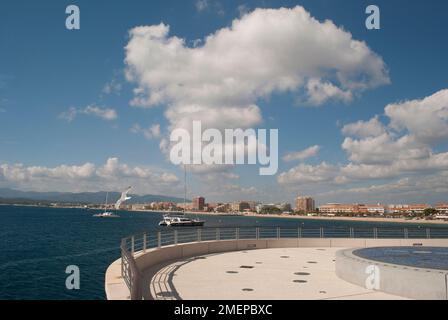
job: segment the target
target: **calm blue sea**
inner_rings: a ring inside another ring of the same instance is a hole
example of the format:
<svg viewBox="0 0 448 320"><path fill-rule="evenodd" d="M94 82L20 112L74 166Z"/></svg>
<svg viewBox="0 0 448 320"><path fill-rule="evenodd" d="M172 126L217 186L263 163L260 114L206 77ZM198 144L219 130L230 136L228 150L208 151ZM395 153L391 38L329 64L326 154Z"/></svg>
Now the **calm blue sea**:
<svg viewBox="0 0 448 320"><path fill-rule="evenodd" d="M0 299L104 299L104 274L109 264L120 257L119 245L121 238L135 233L155 229L163 214L150 213L120 212L119 219L100 219L92 217L93 212L81 209L63 209L9 206L0 206ZM201 216L209 227L224 226L264 226L287 226L296 227L300 225L305 227L356 226L387 226L383 223L326 221L246 217L225 217ZM81 290L67 290L65 286L66 277L65 270L68 265L76 265L80 268L81 278Z"/></svg>

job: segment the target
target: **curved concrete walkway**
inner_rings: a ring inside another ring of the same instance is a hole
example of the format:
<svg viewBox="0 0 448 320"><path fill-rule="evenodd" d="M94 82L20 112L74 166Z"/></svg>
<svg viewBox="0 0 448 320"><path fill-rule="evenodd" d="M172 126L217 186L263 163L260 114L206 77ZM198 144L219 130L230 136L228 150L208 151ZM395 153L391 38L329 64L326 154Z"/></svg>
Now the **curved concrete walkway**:
<svg viewBox="0 0 448 320"><path fill-rule="evenodd" d="M262 300L303 300L326 299L404 299L404 298L366 289L349 283L337 277L335 271L335 252L343 248L330 248L282 248L241 251L212 254L156 265L144 271L144 299L195 300L243 300L247 299Z"/></svg>

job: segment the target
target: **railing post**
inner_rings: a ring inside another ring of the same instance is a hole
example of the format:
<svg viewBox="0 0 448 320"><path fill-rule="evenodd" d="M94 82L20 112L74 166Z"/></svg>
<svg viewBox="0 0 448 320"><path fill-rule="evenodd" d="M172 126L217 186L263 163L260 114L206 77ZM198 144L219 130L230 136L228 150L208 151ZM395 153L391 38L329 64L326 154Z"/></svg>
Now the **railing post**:
<svg viewBox="0 0 448 320"><path fill-rule="evenodd" d="M121 241L120 252L121 250L121 274L123 277L124 273L124 263L125 259L124 255L124 251L126 247L126 240L123 238Z"/></svg>
<svg viewBox="0 0 448 320"><path fill-rule="evenodd" d="M352 227L350 227L350 238L354 238L354 228Z"/></svg>
<svg viewBox="0 0 448 320"><path fill-rule="evenodd" d="M235 232L236 234L236 240L239 240L240 236L240 228L237 227Z"/></svg>
<svg viewBox="0 0 448 320"><path fill-rule="evenodd" d="M147 244L147 238L146 233L143 233L143 250L144 254L146 252Z"/></svg>
<svg viewBox="0 0 448 320"><path fill-rule="evenodd" d="M201 242L201 229L198 228L197 231L197 242Z"/></svg>
<svg viewBox="0 0 448 320"><path fill-rule="evenodd" d="M322 226L320 229L320 238L324 238L324 230Z"/></svg>
<svg viewBox="0 0 448 320"><path fill-rule="evenodd" d="M430 228L428 228L427 227L426 232L427 239L430 239L431 237L431 235Z"/></svg>
<svg viewBox="0 0 448 320"><path fill-rule="evenodd" d="M160 248L161 248L162 244L161 237L161 233L159 230L157 233L157 247Z"/></svg>
<svg viewBox="0 0 448 320"><path fill-rule="evenodd" d="M407 239L408 239L408 229L406 228L404 228L404 238Z"/></svg>
<svg viewBox="0 0 448 320"><path fill-rule="evenodd" d="M135 239L133 235L131 238L131 254L133 255L135 251Z"/></svg>
<svg viewBox="0 0 448 320"><path fill-rule="evenodd" d="M220 239L220 229L218 228L216 228L216 240L219 241Z"/></svg>
<svg viewBox="0 0 448 320"><path fill-rule="evenodd" d="M277 240L281 239L280 238L280 227L277 227Z"/></svg>
<svg viewBox="0 0 448 320"><path fill-rule="evenodd" d="M259 227L256 227L256 240L259 240Z"/></svg>
<svg viewBox="0 0 448 320"><path fill-rule="evenodd" d="M378 231L376 227L372 230L374 231L374 238L377 239L378 237Z"/></svg>
<svg viewBox="0 0 448 320"><path fill-rule="evenodd" d="M174 244L177 245L178 243L178 231L176 230L174 230Z"/></svg>
<svg viewBox="0 0 448 320"><path fill-rule="evenodd" d="M298 227L298 238L302 238L302 228L300 227Z"/></svg>

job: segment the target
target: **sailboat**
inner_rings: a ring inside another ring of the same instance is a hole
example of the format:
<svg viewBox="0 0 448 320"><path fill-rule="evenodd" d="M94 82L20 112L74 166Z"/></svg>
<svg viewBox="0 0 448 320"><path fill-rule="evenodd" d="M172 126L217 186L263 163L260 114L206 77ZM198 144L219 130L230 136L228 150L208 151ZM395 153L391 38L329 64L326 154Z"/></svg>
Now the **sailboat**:
<svg viewBox="0 0 448 320"><path fill-rule="evenodd" d="M121 196L115 204L115 210L119 210L120 209L120 205L126 201L132 199L126 195L131 191L132 187L128 187L125 191L122 192ZM103 213L93 215L93 217L104 218L119 218L120 216L111 212L107 212L107 210L108 192L107 191L106 198L105 209Z"/></svg>

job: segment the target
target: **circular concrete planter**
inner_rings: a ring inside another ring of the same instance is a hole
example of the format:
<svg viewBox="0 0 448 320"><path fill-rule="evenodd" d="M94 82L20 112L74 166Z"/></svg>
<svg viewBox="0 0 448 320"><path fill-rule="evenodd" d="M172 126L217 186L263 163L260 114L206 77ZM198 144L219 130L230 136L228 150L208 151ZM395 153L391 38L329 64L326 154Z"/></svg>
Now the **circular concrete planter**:
<svg viewBox="0 0 448 320"><path fill-rule="evenodd" d="M412 299L425 300L448 300L448 270L427 269L380 262L359 257L353 253L356 249L339 250L336 254L336 273L338 277L346 281L366 288L384 292Z"/></svg>

